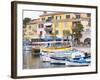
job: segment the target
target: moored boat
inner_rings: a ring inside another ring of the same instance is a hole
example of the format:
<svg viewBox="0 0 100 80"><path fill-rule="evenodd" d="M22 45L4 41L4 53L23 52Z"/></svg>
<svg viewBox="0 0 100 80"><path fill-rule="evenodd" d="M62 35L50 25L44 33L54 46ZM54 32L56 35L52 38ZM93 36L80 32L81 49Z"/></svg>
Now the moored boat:
<svg viewBox="0 0 100 80"><path fill-rule="evenodd" d="M50 51L50 47L49 49L43 49L41 52L42 56L41 54L42 61L48 61L52 64L66 65L71 66L84 66L89 65L91 61L91 57L87 57L84 55L85 54L81 52L83 51L74 50L68 49L70 48L64 49L57 49L53 50L52 48Z"/></svg>

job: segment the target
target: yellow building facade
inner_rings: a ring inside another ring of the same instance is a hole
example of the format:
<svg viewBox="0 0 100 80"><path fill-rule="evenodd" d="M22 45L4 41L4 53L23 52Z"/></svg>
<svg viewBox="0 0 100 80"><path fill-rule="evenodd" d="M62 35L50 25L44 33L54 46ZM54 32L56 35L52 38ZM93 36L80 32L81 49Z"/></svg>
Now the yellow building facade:
<svg viewBox="0 0 100 80"><path fill-rule="evenodd" d="M38 24L38 20L33 20L35 21L31 21L26 25L27 26L23 28L23 35L24 39L30 40L31 42L31 39L38 38L37 30Z"/></svg>
<svg viewBox="0 0 100 80"><path fill-rule="evenodd" d="M52 33L55 33L56 35L57 36L62 38L64 35L63 36L64 31L69 31L71 34L72 32L73 23L82 22L83 21L87 21L87 23L89 18L90 20L90 14L84 13L69 13L61 12L57 12L55 13L46 13L42 15L40 15L40 20L45 22L44 23L44 24L47 23L51 23L52 31ZM85 25L84 23L83 25ZM47 20L49 21L46 21ZM57 31L57 34L56 33Z"/></svg>
<svg viewBox="0 0 100 80"><path fill-rule="evenodd" d="M51 23L51 25L53 29L52 28L52 33L56 34L56 36L62 38L63 36L64 31L70 31L68 32L72 33L72 19L75 19L76 17L74 14L70 13L58 12L60 13L56 13L46 14L40 16L40 20L44 20L45 24L46 22L46 20L51 19L48 21L47 22L47 23Z"/></svg>
<svg viewBox="0 0 100 80"><path fill-rule="evenodd" d="M87 20L87 22L89 18L90 20L90 14L84 13L69 13L65 12L67 13L63 12L54 12L52 13L45 13L42 15L40 15L38 20L35 20L27 25L25 37L32 39L37 38L39 38L40 33L44 35L42 36L46 36L47 34L51 35L54 34L58 37L63 38L64 36L64 31L69 31L70 35L72 32L72 28L74 24L73 23L81 22ZM42 24L42 28L41 26ZM31 29L30 27L31 25Z"/></svg>

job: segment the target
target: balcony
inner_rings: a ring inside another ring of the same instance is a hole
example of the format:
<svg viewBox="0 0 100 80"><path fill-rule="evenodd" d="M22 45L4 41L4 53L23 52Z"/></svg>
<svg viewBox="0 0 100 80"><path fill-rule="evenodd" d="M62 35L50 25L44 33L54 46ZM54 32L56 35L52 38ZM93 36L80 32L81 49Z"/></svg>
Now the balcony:
<svg viewBox="0 0 100 80"><path fill-rule="evenodd" d="M45 27L44 31L45 30L47 32L52 31L52 27Z"/></svg>
<svg viewBox="0 0 100 80"><path fill-rule="evenodd" d="M53 25L52 24L52 22L45 22L44 25L45 27Z"/></svg>
<svg viewBox="0 0 100 80"><path fill-rule="evenodd" d="M52 22L53 17L49 17L44 21L48 22Z"/></svg>
<svg viewBox="0 0 100 80"><path fill-rule="evenodd" d="M51 22L52 20L51 19L47 19L46 22Z"/></svg>

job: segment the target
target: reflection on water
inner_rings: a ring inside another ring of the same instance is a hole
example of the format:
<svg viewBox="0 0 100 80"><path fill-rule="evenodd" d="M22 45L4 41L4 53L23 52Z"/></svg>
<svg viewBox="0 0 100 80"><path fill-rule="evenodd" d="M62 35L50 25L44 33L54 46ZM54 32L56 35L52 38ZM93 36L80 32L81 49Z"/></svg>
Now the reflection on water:
<svg viewBox="0 0 100 80"><path fill-rule="evenodd" d="M44 68L48 68L61 67L65 67L67 65L59 65L51 64L48 62L43 62L41 61L39 56L34 56L31 54L35 54L30 51L24 51L24 52L23 55L24 53L23 58L23 69L33 69Z"/></svg>
<svg viewBox="0 0 100 80"><path fill-rule="evenodd" d="M38 56L34 56L33 54L37 54L38 53L33 53L32 50L23 50L23 69L33 69L46 68L52 68L65 67L75 67L75 66L63 65L53 64L52 64L49 62L43 62L39 56L38 54ZM75 49L83 51L90 53L91 49L92 48L82 47L84 48L78 47L76 48L75 46ZM77 65L76 68L77 67L78 67ZM82 64L82 66L83 66L83 65Z"/></svg>

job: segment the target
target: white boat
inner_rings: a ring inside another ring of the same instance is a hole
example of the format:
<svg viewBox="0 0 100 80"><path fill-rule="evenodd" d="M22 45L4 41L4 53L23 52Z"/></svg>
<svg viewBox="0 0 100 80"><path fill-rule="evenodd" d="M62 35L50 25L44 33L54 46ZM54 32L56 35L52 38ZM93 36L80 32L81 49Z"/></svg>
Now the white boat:
<svg viewBox="0 0 100 80"><path fill-rule="evenodd" d="M83 57L76 59L78 58L71 58L69 59L65 57L66 58L62 57L51 57L50 62L50 63L54 63L55 64L56 63L57 65L57 63L71 66L85 66L90 64L91 60L90 56L89 58L84 58L86 57L82 58Z"/></svg>
<svg viewBox="0 0 100 80"><path fill-rule="evenodd" d="M29 45L25 45L23 49L26 51L28 51L32 50L32 47Z"/></svg>
<svg viewBox="0 0 100 80"><path fill-rule="evenodd" d="M49 56L45 54L46 55L40 55L40 59L44 62L50 62L51 58L50 60L50 56Z"/></svg>
<svg viewBox="0 0 100 80"><path fill-rule="evenodd" d="M48 61L52 64L57 64L61 65L64 64L62 65L75 66L85 66L90 64L91 60L90 56L89 58L86 58L82 52L77 50L73 51L74 50L63 51L59 50L61 51L56 51L56 50L50 53L49 51L49 53L45 51L42 51L42 53L41 57L42 61ZM51 49L51 51L52 51L52 50Z"/></svg>
<svg viewBox="0 0 100 80"><path fill-rule="evenodd" d="M40 57L42 61L50 61L51 63L51 59L55 57L56 59L57 57L62 58L67 57L66 52L68 50L70 50L70 48L44 48L46 49L41 49L40 54L41 54Z"/></svg>
<svg viewBox="0 0 100 80"><path fill-rule="evenodd" d="M59 60L51 59L50 63L53 64L65 65L66 65L66 61L64 60Z"/></svg>
<svg viewBox="0 0 100 80"><path fill-rule="evenodd" d="M86 66L90 65L90 61L91 62L89 57L89 60L88 58L83 58L79 58L79 60L71 59L72 60L67 60L66 65L73 66ZM88 59L88 60L88 61L86 60Z"/></svg>

